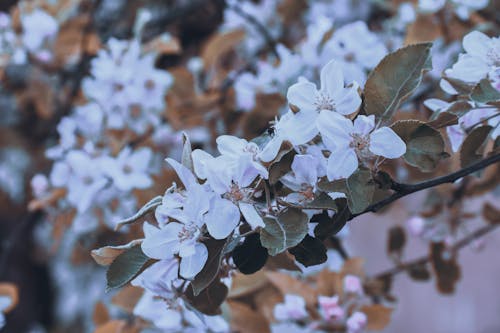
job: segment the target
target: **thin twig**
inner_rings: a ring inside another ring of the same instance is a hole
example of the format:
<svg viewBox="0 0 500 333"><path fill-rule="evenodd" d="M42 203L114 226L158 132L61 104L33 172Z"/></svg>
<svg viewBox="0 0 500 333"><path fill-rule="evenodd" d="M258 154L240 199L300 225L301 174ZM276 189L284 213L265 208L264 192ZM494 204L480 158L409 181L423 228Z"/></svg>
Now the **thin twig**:
<svg viewBox="0 0 500 333"><path fill-rule="evenodd" d="M253 16L245 12L242 8L237 5L233 5L227 4L227 8L233 11L249 23L255 27L265 40L267 46L277 59L281 59L276 49L277 42L274 39L266 28Z"/></svg>
<svg viewBox="0 0 500 333"><path fill-rule="evenodd" d="M403 263L397 266L382 272L375 275L375 278L380 278L389 276L393 276L405 271L414 266L424 265L432 259L429 255L425 255L416 259ZM490 224L476 230L457 242L451 247L451 251L455 252L465 247L471 243L475 240L491 232L497 228L500 224Z"/></svg>
<svg viewBox="0 0 500 333"><path fill-rule="evenodd" d="M367 207L363 212L356 214L352 214L348 220L351 220L358 216L362 215L369 212L376 212L382 208L399 199L410 194L426 189L438 186L439 185L447 183L452 183L461 178L496 163L500 162L500 154L495 154L484 159L469 166L447 175L435 178L430 180L415 184L404 184L393 181L391 188L395 193L388 197Z"/></svg>

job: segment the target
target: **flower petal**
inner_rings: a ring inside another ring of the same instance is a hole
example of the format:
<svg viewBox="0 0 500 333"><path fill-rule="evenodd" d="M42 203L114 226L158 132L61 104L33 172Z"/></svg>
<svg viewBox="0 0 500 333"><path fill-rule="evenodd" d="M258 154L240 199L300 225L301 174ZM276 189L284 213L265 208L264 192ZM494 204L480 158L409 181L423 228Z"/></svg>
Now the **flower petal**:
<svg viewBox="0 0 500 333"><path fill-rule="evenodd" d="M330 97L334 98L343 90L344 86L344 77L342 69L339 63L334 60L330 60L321 70L320 76L321 84L321 91L325 91Z"/></svg>
<svg viewBox="0 0 500 333"><path fill-rule="evenodd" d="M315 84L308 81L296 83L289 87L287 94L287 99L289 103L299 108L302 112L312 111L316 109L315 102L317 91Z"/></svg>
<svg viewBox="0 0 500 333"><path fill-rule="evenodd" d="M202 243L197 243L195 246L195 253L191 256L182 258L180 265L180 274L183 278L187 279L191 279L195 277L203 268L208 258L208 250L206 246Z"/></svg>
<svg viewBox="0 0 500 333"><path fill-rule="evenodd" d="M355 130L351 120L335 112L327 111L321 111L316 123L316 124L322 136L323 141L326 147L331 150L335 150L339 148L349 147L352 140L351 134Z"/></svg>
<svg viewBox="0 0 500 333"><path fill-rule="evenodd" d="M367 116L359 115L354 121L354 129L355 133L365 136L369 134L373 129L375 126L375 116L373 115Z"/></svg>
<svg viewBox="0 0 500 333"><path fill-rule="evenodd" d="M327 176L330 181L346 178L350 176L355 172L358 167L358 159L356 154L354 150L349 148L345 148L332 152L328 160L327 172Z"/></svg>
<svg viewBox="0 0 500 333"><path fill-rule="evenodd" d="M391 129L388 127L383 127L374 131L370 136L370 143L369 150L376 155L379 155L388 158L397 158L405 154L406 150L406 145L402 139Z"/></svg>
<svg viewBox="0 0 500 333"><path fill-rule="evenodd" d="M162 228L153 233L151 228L145 233L147 236L143 241L141 245L142 250L148 257L156 259L169 259L176 253L179 251L179 242L178 235L183 227L181 223L170 222Z"/></svg>
<svg viewBox="0 0 500 333"><path fill-rule="evenodd" d="M240 212L237 206L228 200L220 198L215 198L212 202L211 207L207 214L204 215L204 220L210 235L216 239L224 239L234 230L240 221Z"/></svg>
<svg viewBox="0 0 500 333"><path fill-rule="evenodd" d="M343 115L351 114L358 110L361 104L361 98L357 90L358 85L356 84L352 87L343 89L343 94L336 102L336 106L335 111Z"/></svg>
<svg viewBox="0 0 500 333"><path fill-rule="evenodd" d="M261 216L258 213L255 208L252 204L240 202L239 205L240 210L246 221L254 231L257 227L265 227L265 225L263 221Z"/></svg>

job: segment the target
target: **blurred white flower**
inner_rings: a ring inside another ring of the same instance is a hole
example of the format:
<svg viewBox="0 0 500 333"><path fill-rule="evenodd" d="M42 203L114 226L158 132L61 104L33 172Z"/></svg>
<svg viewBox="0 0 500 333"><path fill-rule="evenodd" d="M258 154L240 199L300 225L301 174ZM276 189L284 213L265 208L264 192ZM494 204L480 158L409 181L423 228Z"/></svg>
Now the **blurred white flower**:
<svg viewBox="0 0 500 333"><path fill-rule="evenodd" d="M284 297L284 302L275 305L273 313L276 320L281 321L299 320L304 318L308 316L305 305L305 300L301 296L290 294L286 294Z"/></svg>

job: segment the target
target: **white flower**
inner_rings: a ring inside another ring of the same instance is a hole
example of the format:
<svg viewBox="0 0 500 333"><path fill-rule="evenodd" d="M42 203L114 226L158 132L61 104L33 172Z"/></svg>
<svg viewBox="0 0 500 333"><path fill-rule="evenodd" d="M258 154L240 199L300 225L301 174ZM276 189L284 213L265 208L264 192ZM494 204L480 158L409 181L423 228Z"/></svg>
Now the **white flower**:
<svg viewBox="0 0 500 333"><path fill-rule="evenodd" d="M290 294L285 294L284 302L276 305L274 309L274 316L276 320L281 321L299 320L304 318L308 316L305 306L305 300L301 296Z"/></svg>
<svg viewBox="0 0 500 333"><path fill-rule="evenodd" d="M171 258L169 259L161 260L155 263L146 269L130 282L134 286L142 287L157 296L164 298L173 298L175 294L174 288L179 287L182 283L178 276L179 263L176 258ZM155 233L154 227L146 223L144 226L148 233L150 232Z"/></svg>
<svg viewBox="0 0 500 333"><path fill-rule="evenodd" d="M493 130L490 134L492 139L496 139L500 134L500 120L499 111L491 108L474 108L466 113L466 114L460 117L457 124L451 126L447 126L446 129L450 142L453 153L458 151L469 130L471 130L474 125L481 125L481 122L487 120L488 125L492 126ZM448 110L453 104L437 99L428 99L423 104L434 112L442 112ZM473 107L475 106L469 102L470 106Z"/></svg>
<svg viewBox="0 0 500 333"><path fill-rule="evenodd" d="M0 330L5 324L5 320L4 311L10 307L12 303L12 299L8 296L6 296L2 295L1 297L0 295Z"/></svg>
<svg viewBox="0 0 500 333"><path fill-rule="evenodd" d="M242 141L235 141L233 137L226 136L217 142L222 155L216 158L201 150L193 150L193 162L196 174L201 179L206 179L212 190L218 194L211 199L211 210L206 216L207 227L210 234L217 239L226 238L236 227L240 221L240 211L253 229L265 226L262 219L251 202L252 190L247 188L259 174L267 176L267 170L255 160L256 146ZM236 144L232 149L228 146L232 143ZM251 150L245 150L245 146Z"/></svg>
<svg viewBox="0 0 500 333"><path fill-rule="evenodd" d="M23 29L22 39L23 43L29 51L34 52L40 48L47 39L54 37L58 29L57 21L51 16L41 9L34 9L31 13L22 15L21 18L21 22Z"/></svg>
<svg viewBox="0 0 500 333"><path fill-rule="evenodd" d="M344 284L344 291L348 293L354 293L352 294L362 295L363 293L363 287L360 278L354 275L346 275L343 282Z"/></svg>
<svg viewBox="0 0 500 333"><path fill-rule="evenodd" d="M125 147L118 155L115 159L108 156L103 158L101 163L103 170L113 181L113 183L119 190L128 192L135 188L140 189L146 189L152 185L152 180L149 175L148 169L153 156L152 150L149 148L141 148L134 151L129 147Z"/></svg>
<svg viewBox="0 0 500 333"><path fill-rule="evenodd" d="M353 86L348 88L344 88L344 78L341 64L334 59L322 68L320 77L321 83L319 91L313 82L306 81L300 82L293 85L288 89L287 96L288 102L292 105L299 108L301 112L308 113L314 112L318 113L322 111L334 111L344 115L352 114L358 109L361 103L361 99L357 91L357 87Z"/></svg>
<svg viewBox="0 0 500 333"><path fill-rule="evenodd" d="M368 318L367 317L363 312L356 311L348 318L346 323L347 325L348 333L360 333L365 327L367 323Z"/></svg>
<svg viewBox="0 0 500 333"><path fill-rule="evenodd" d="M68 191L67 198L70 203L77 208L78 213L82 213L91 207L98 192L104 188L108 181L99 167L100 162L100 158L93 158L83 151L71 150L66 156L64 162L57 162L54 167L50 176L51 183L57 187L67 187Z"/></svg>
<svg viewBox="0 0 500 333"><path fill-rule="evenodd" d="M294 159L291 166L291 172L282 177L281 180L283 184L295 192L288 195L286 200L294 202L300 202L306 200L311 200L314 198L314 194L316 187L317 180L321 171L321 165L318 157L311 155L295 155Z"/></svg>
<svg viewBox="0 0 500 333"><path fill-rule="evenodd" d="M386 55L388 51L381 39L374 33L369 30L365 22L361 21L357 21L343 26L335 31L331 39L325 43L322 54L322 59L336 59L340 64L344 73L346 83L356 82L363 87L367 77L366 72L374 68L382 59Z"/></svg>
<svg viewBox="0 0 500 333"><path fill-rule="evenodd" d="M364 159L372 157L374 155L382 156L386 158L397 158L403 155L406 151L406 145L396 133L391 129L387 127L383 127L374 130L375 124L375 119L373 115L369 116L358 116L354 122L343 116L333 112L321 113L318 119L318 127L325 145L331 152L328 162L327 176L329 180L333 180L343 178L347 178L357 170L359 164L358 159Z"/></svg>
<svg viewBox="0 0 500 333"><path fill-rule="evenodd" d="M299 112L296 114L290 111L281 117L273 126L273 134L271 135L271 139L264 147L258 157L264 162L270 162L276 157L284 141L289 141L294 146L304 144L310 141L319 133L315 123L311 121L311 115L306 113Z"/></svg>
<svg viewBox="0 0 500 333"><path fill-rule="evenodd" d="M446 76L472 84L478 83L481 79L486 78L490 75L495 76L496 71L500 68L500 37L494 37L490 38L481 32L477 31L472 31L463 38L463 47L466 53L460 54L457 62L452 67L452 68L445 71Z"/></svg>
<svg viewBox="0 0 500 333"><path fill-rule="evenodd" d="M436 12L442 8L445 4L447 0L419 0L418 5L419 10L425 13L432 13Z"/></svg>

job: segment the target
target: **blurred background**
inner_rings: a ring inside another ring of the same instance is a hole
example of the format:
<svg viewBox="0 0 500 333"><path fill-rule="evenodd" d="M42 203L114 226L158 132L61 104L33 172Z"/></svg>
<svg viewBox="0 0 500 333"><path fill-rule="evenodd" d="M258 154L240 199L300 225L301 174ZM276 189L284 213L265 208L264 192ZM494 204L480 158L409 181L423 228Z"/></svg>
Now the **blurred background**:
<svg viewBox="0 0 500 333"><path fill-rule="evenodd" d="M451 1L433 11L431 1L375 0L279 0L231 1L161 0L1 0L0 13L0 282L14 283L20 296L17 306L7 314L3 333L93 332L100 322L100 312L111 318L131 318L119 307L111 305L114 293L105 293L105 269L94 263L89 251L104 245L126 243L141 231L133 228L126 233L112 232L117 220L133 214L148 199L163 193L176 178L163 162L164 157L181 158L183 130L189 135L193 146L214 151L216 136L227 133L250 139L267 131L272 121L286 110L286 88L301 76L318 80L318 69L334 56L345 62L347 81L363 84L369 72L384 55L406 44L435 39L433 54L434 68L413 100L403 107L402 118L427 119L432 112L421 104L425 98L444 95L439 90L439 74L456 60L464 34L477 27L497 37L500 23L500 1L492 0L479 7L472 1ZM396 297L392 321L383 332L500 333L500 292L497 287L500 276L498 257L500 234L497 230L462 250L458 258L462 273L452 295L438 294L434 281L413 281L405 272L394 278L392 294ZM407 221L428 206L429 191L407 197L379 215L369 214L353 221L340 236L349 255L364 257L366 274L376 274L394 266L386 251L388 229L401 225L409 234L404 258L411 259L427 254L429 237L420 233L413 237ZM135 171L146 179L133 185L123 185L111 175L95 175L96 158L106 155L128 171L127 158L146 163ZM428 177L417 170L390 165L395 174L408 181ZM499 203L493 194L466 205L467 211L481 211L484 201ZM481 224L480 217L467 222L469 227ZM96 184L111 177L114 185ZM433 217L447 226L447 216ZM440 175L455 162L436 170ZM377 61L364 61L373 56Z"/></svg>

